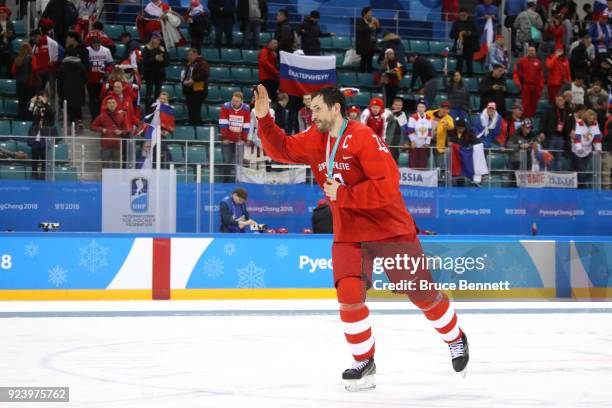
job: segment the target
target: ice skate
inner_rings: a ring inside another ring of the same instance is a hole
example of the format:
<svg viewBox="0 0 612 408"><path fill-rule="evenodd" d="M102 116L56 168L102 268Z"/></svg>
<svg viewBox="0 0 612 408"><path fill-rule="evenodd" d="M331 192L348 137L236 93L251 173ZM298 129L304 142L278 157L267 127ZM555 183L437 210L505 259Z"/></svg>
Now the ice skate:
<svg viewBox="0 0 612 408"><path fill-rule="evenodd" d="M467 364L469 360L469 349L468 345L467 336L463 332L460 339L454 342L449 344L450 351L452 360L452 364L455 371L461 374L462 378L465 378L467 374Z"/></svg>
<svg viewBox="0 0 612 408"><path fill-rule="evenodd" d="M345 388L347 391L354 392L372 389L376 387L374 376L376 372L376 366L373 358L361 361L355 361L352 366L343 372L342 377L345 383Z"/></svg>

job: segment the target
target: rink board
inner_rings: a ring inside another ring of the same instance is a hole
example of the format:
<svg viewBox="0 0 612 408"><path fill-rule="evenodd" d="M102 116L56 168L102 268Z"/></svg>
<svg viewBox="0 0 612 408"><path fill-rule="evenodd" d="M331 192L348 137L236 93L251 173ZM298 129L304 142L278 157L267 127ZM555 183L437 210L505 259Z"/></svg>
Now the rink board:
<svg viewBox="0 0 612 408"><path fill-rule="evenodd" d="M157 235L38 233L28 234L0 234L0 300L110 300L179 299L299 299L334 298L331 256L331 235ZM548 237L540 239L519 237L437 236L422 236L425 255L456 260L452 268L439 268L432 271L436 282L448 285L441 288L457 299L593 299L612 298L612 239L599 237ZM480 259L483 268L479 269L458 266L457 259ZM370 290L370 298L393 299L398 298L387 290ZM380 287L386 283L385 275L374 275ZM507 282L507 288L499 288L501 282Z"/></svg>

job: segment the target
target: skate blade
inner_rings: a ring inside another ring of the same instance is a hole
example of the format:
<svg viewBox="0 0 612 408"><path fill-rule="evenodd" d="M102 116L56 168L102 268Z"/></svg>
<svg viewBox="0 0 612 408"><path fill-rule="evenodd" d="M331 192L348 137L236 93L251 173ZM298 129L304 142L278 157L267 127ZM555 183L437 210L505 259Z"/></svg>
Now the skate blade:
<svg viewBox="0 0 612 408"><path fill-rule="evenodd" d="M375 389L376 387L374 375L368 375L359 380L345 380L345 389L350 392L357 392L371 390Z"/></svg>

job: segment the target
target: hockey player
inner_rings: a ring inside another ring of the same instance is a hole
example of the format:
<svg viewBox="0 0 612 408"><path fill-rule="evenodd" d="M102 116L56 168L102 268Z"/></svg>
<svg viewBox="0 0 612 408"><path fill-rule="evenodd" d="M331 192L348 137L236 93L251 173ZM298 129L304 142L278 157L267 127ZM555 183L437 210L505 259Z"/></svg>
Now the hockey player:
<svg viewBox="0 0 612 408"><path fill-rule="evenodd" d="M354 359L353 365L342 373L342 377L347 383L346 390L355 391L375 387L372 376L376 371L374 360L375 343L369 320L369 310L365 303L366 290L371 286L371 268L361 268L363 259L369 264L373 259L371 253L362 259L362 251L372 251L373 255L407 254L414 257L423 255L417 236L415 224L407 210L399 188L399 171L384 141L369 128L360 122L346 120L346 101L337 87L325 87L314 93L312 98L313 124L307 131L289 137L277 126L269 113L269 103L266 89L259 84L254 111L258 120L259 132L265 152L274 160L286 163L309 164L317 182L324 191L332 209L334 229L334 242L332 246L332 258L334 279L345 335ZM446 295L428 286L428 290L401 291L419 308L449 346L453 368L458 372L463 372L468 363L468 349L467 338L458 325L456 314ZM431 282L431 274L426 268L420 267L410 271L410 280ZM404 270L391 268L387 271L390 281L397 282L407 277Z"/></svg>

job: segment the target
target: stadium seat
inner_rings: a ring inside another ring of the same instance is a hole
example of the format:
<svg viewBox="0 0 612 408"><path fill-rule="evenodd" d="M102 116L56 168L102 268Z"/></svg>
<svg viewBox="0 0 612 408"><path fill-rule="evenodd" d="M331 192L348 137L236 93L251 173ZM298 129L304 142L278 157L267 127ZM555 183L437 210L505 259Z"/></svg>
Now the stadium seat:
<svg viewBox="0 0 612 408"><path fill-rule="evenodd" d="M203 146L189 146L187 150L187 163L191 165L202 164L207 164L206 153L206 148Z"/></svg>
<svg viewBox="0 0 612 408"><path fill-rule="evenodd" d="M471 95L470 97L470 101L471 109L476 111L480 111L480 96L478 95Z"/></svg>
<svg viewBox="0 0 612 408"><path fill-rule="evenodd" d="M242 32L233 32L233 45L236 46L240 47L243 45L244 37ZM260 38L260 43L263 44L264 42L265 41L261 40L261 35Z"/></svg>
<svg viewBox="0 0 612 408"><path fill-rule="evenodd" d="M537 106L537 110L536 110L538 114L544 113L544 112L550 105L549 101L546 99L541 99L540 101L539 99Z"/></svg>
<svg viewBox="0 0 612 408"><path fill-rule="evenodd" d="M251 50L242 50L242 56L241 61L246 64L249 65L258 65L258 61L259 51Z"/></svg>
<svg viewBox="0 0 612 408"><path fill-rule="evenodd" d="M218 123L219 115L220 117L221 106L209 105L208 108L208 116L212 122L217 123Z"/></svg>
<svg viewBox="0 0 612 408"><path fill-rule="evenodd" d="M496 153L490 152L492 153L489 153L488 159L490 163L491 170L504 170L509 169L508 161L508 157L506 154L500 153Z"/></svg>
<svg viewBox="0 0 612 408"><path fill-rule="evenodd" d="M176 175L177 182L182 183L192 183L196 181L196 177L195 172L193 168L189 167L181 166L183 167L175 167Z"/></svg>
<svg viewBox="0 0 612 408"><path fill-rule="evenodd" d="M338 54L334 54L336 59L336 68L341 69L339 68L357 67L358 65L359 64L355 63L349 66L344 67L344 55L339 53Z"/></svg>
<svg viewBox="0 0 612 408"><path fill-rule="evenodd" d="M219 87L221 102L224 103L230 101L234 92L241 92L241 88L237 87L226 87L223 86Z"/></svg>
<svg viewBox="0 0 612 408"><path fill-rule="evenodd" d="M189 31L188 27L182 27L178 29L180 31L182 36L184 37L187 42L190 42L191 40L191 35L189 32Z"/></svg>
<svg viewBox="0 0 612 408"><path fill-rule="evenodd" d="M540 130L540 117L535 117L531 119L532 121L533 130L538 131Z"/></svg>
<svg viewBox="0 0 612 408"><path fill-rule="evenodd" d="M508 93L517 95L520 94L520 91L518 87L515 82L511 79L507 79L506 82L506 86Z"/></svg>
<svg viewBox="0 0 612 408"><path fill-rule="evenodd" d="M124 30L124 26L122 25L117 25L107 24L103 27L105 32L111 39L115 40L119 40L121 34Z"/></svg>
<svg viewBox="0 0 612 408"><path fill-rule="evenodd" d="M75 167L61 166L56 166L55 171L55 181L76 181L78 180L76 168Z"/></svg>
<svg viewBox="0 0 612 408"><path fill-rule="evenodd" d="M11 129L11 122L8 120L0 120L0 140L6 140L10 138L12 134Z"/></svg>
<svg viewBox="0 0 612 408"><path fill-rule="evenodd" d="M483 63L482 62L474 61L473 66L473 70L475 74L483 74L487 73L487 70L485 68Z"/></svg>
<svg viewBox="0 0 612 408"><path fill-rule="evenodd" d="M232 81L231 76L230 70L226 67L210 67L210 76L209 78L210 82L224 83L228 83Z"/></svg>
<svg viewBox="0 0 612 408"><path fill-rule="evenodd" d="M17 37L22 37L26 35L25 25L23 20L13 20L14 30L15 33Z"/></svg>
<svg viewBox="0 0 612 408"><path fill-rule="evenodd" d="M62 144L56 144L55 147L55 161L61 163L70 161L69 160L69 148L68 144L64 143L60 143Z"/></svg>
<svg viewBox="0 0 612 408"><path fill-rule="evenodd" d="M433 65L435 70L439 72L441 72L443 69L444 64L442 59L436 58L430 58L429 60Z"/></svg>
<svg viewBox="0 0 612 408"><path fill-rule="evenodd" d="M170 100L172 100L173 101L176 97L175 92L175 88L173 84L170 84L166 83L162 85L161 90L163 92L167 92L169 96Z"/></svg>
<svg viewBox="0 0 612 408"><path fill-rule="evenodd" d="M195 140L195 135L194 128L191 126L176 126L172 139L175 140Z"/></svg>
<svg viewBox="0 0 612 408"><path fill-rule="evenodd" d="M0 142L0 148L13 152L17 151L17 143L14 141L2 141L4 142Z"/></svg>
<svg viewBox="0 0 612 408"><path fill-rule="evenodd" d="M166 67L166 81L175 82L180 82L181 78L181 73L183 69L183 67L178 65L171 65Z"/></svg>
<svg viewBox="0 0 612 408"><path fill-rule="evenodd" d="M216 126L199 126L196 128L196 132L197 140L200 141L209 142L210 134L210 129L212 128L214 132L214 140L220 140L220 136L218 130Z"/></svg>
<svg viewBox="0 0 612 408"><path fill-rule="evenodd" d="M442 54L445 49L448 48L449 52L453 45L446 42L436 41L430 41L429 44L429 49L431 54L437 55Z"/></svg>
<svg viewBox="0 0 612 408"><path fill-rule="evenodd" d="M516 102L520 102L520 99L510 98L506 98L505 101L507 111L510 111L513 107L515 103Z"/></svg>
<svg viewBox="0 0 612 408"><path fill-rule="evenodd" d="M13 50L15 54L18 54L22 43L26 42L27 41L23 38L17 38L13 40L12 45Z"/></svg>
<svg viewBox="0 0 612 408"><path fill-rule="evenodd" d="M359 105L357 106L367 107L369 104L371 97L370 93L368 92L359 92L361 93L357 94L355 98L353 98L354 104Z"/></svg>
<svg viewBox="0 0 612 408"><path fill-rule="evenodd" d="M221 51L221 59L224 63L235 64L239 64L243 61L242 60L241 50L237 48L233 48L229 49L224 47Z"/></svg>
<svg viewBox="0 0 612 408"><path fill-rule="evenodd" d="M183 164L185 161L185 157L183 151L182 145L178 144L168 144L168 150L170 153L170 162Z"/></svg>
<svg viewBox="0 0 612 408"><path fill-rule="evenodd" d="M332 37L333 41L333 48L340 50L345 51L351 48L352 46L350 37L344 37L340 36L342 37Z"/></svg>
<svg viewBox="0 0 612 408"><path fill-rule="evenodd" d="M10 134L17 136L27 136L29 130L31 126L31 122L16 121L12 121L11 123L12 133Z"/></svg>
<svg viewBox="0 0 612 408"><path fill-rule="evenodd" d="M398 160L398 167L408 167L409 160L408 153L402 153L404 152L400 153Z"/></svg>
<svg viewBox="0 0 612 408"><path fill-rule="evenodd" d="M175 121L178 122L186 122L188 119L188 114L186 108L184 104L176 104L172 107L174 108Z"/></svg>
<svg viewBox="0 0 612 408"><path fill-rule="evenodd" d="M359 87L364 87L371 88L380 87L374 83L374 78L372 73L357 73L357 82Z"/></svg>
<svg viewBox="0 0 612 408"><path fill-rule="evenodd" d="M266 44L273 37L274 33L270 32L261 32L260 35L260 43L262 46Z"/></svg>
<svg viewBox="0 0 612 408"><path fill-rule="evenodd" d="M25 152L26 153L28 158L31 158L31 148L26 142L22 142L18 141L17 144L17 151Z"/></svg>
<svg viewBox="0 0 612 408"><path fill-rule="evenodd" d="M205 48L203 52L203 55L204 59L210 63L219 63L221 60L219 50L215 48Z"/></svg>
<svg viewBox="0 0 612 408"><path fill-rule="evenodd" d="M209 85L208 88L208 93L206 98L206 102L209 103L219 103L223 100L221 96L221 92L218 86L214 85Z"/></svg>
<svg viewBox="0 0 612 408"><path fill-rule="evenodd" d="M465 78L464 76L463 80L467 86L469 91L470 92L475 93L479 92L479 86L478 79L474 77L470 78Z"/></svg>
<svg viewBox="0 0 612 408"><path fill-rule="evenodd" d="M349 86L358 86L359 84L357 81L355 73L355 72L348 71L350 72L343 71L345 72L339 72L337 75L337 80L339 84L346 87Z"/></svg>
<svg viewBox="0 0 612 408"><path fill-rule="evenodd" d="M502 176L500 175L490 175L487 180L483 182L483 184L487 184L492 188L500 188L504 187L504 180Z"/></svg>
<svg viewBox="0 0 612 408"><path fill-rule="evenodd" d="M116 49L115 47L114 57L117 61L121 62L120 60L124 53L125 53L126 47L124 44L116 43Z"/></svg>
<svg viewBox="0 0 612 408"><path fill-rule="evenodd" d="M419 40L410 40L410 50L419 53L424 54L429 53L429 45L427 41Z"/></svg>
<svg viewBox="0 0 612 408"><path fill-rule="evenodd" d="M327 51L332 49L333 48L333 44L332 37L322 37L324 38L320 38L321 50Z"/></svg>
<svg viewBox="0 0 612 408"><path fill-rule="evenodd" d="M250 84L254 82L252 77L251 70L250 68L233 68L231 71L231 75L233 83Z"/></svg>
<svg viewBox="0 0 612 408"><path fill-rule="evenodd" d="M187 58L187 54L190 47L181 47L177 48L177 57L179 61L184 62Z"/></svg>
<svg viewBox="0 0 612 408"><path fill-rule="evenodd" d="M0 82L0 95L7 96L13 96L13 98L16 94L16 81L13 79L1 79Z"/></svg>
<svg viewBox="0 0 612 408"><path fill-rule="evenodd" d="M131 34L133 39L137 40L139 39L139 35L137 27L134 25L125 25L125 31Z"/></svg>
<svg viewBox="0 0 612 408"><path fill-rule="evenodd" d="M7 180L25 180L25 170L23 166L9 165L0 165L0 179Z"/></svg>
<svg viewBox="0 0 612 408"><path fill-rule="evenodd" d="M411 51L410 44L409 40L405 39L404 39L400 41L404 47L405 51Z"/></svg>
<svg viewBox="0 0 612 408"><path fill-rule="evenodd" d="M448 67L447 67L449 74L455 72L457 67L457 60L454 58L448 58Z"/></svg>
<svg viewBox="0 0 612 408"><path fill-rule="evenodd" d="M214 152L214 162L217 163L221 163L223 162L223 158L222 149L219 145L218 147L215 147Z"/></svg>
<svg viewBox="0 0 612 408"><path fill-rule="evenodd" d="M4 107L3 111L0 115L7 117L17 117L18 115L18 102L16 99L4 98Z"/></svg>

